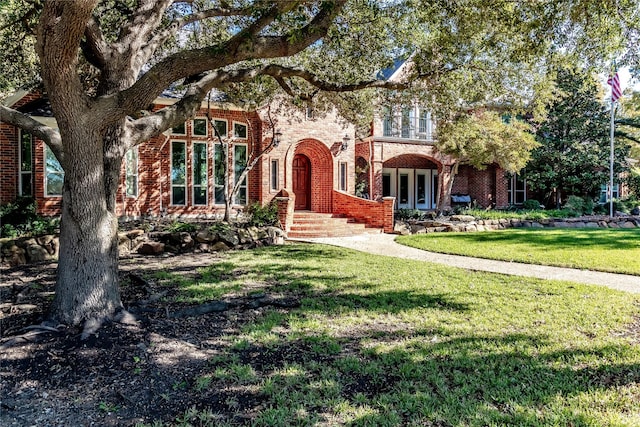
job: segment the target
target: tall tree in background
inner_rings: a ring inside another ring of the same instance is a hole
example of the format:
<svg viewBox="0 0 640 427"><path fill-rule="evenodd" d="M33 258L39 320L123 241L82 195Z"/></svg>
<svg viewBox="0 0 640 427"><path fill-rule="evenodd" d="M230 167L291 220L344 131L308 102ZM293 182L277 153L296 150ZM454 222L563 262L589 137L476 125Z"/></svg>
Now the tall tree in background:
<svg viewBox="0 0 640 427"><path fill-rule="evenodd" d="M545 120L539 124L536 134L539 147L532 152L532 158L523 174L530 189L545 196L542 202L560 207L568 195L594 198L599 194L601 185L607 183L609 178L609 166L610 145L609 128L610 114L603 102L601 86L589 72L573 68L560 68L557 73L557 81L558 91ZM625 160L628 153L628 145L618 142L615 148L614 172L618 174L627 168Z"/></svg>
<svg viewBox="0 0 640 427"><path fill-rule="evenodd" d="M296 98L335 103L349 120L364 119L368 116L350 106L372 104L349 91L390 85L372 79L378 71L411 54L416 66L399 89L408 86L407 96L419 97L441 117L448 116L447 111L497 101L517 108L532 108L531 100L544 107L551 82L544 76L553 52L570 50L596 64L602 52L614 53L623 48L624 30L638 23L625 21L624 29L613 16L637 16L637 3L630 0L586 0L577 2L501 1L470 0L465 2L406 0L379 2L371 0L295 0L270 2L259 0L0 0L0 38L3 45L1 93L7 94L25 78L41 81L52 106L58 129L49 128L10 108L0 106L0 118L41 138L56 155L65 172L61 236L56 292L50 316L57 321L70 324L110 318L122 308L118 287L116 193L122 160L127 150L194 116L210 89L219 88L237 99L265 100L277 91ZM174 104L156 112L146 109L168 87L181 87L183 96ZM19 61L25 62L28 73L20 74Z"/></svg>

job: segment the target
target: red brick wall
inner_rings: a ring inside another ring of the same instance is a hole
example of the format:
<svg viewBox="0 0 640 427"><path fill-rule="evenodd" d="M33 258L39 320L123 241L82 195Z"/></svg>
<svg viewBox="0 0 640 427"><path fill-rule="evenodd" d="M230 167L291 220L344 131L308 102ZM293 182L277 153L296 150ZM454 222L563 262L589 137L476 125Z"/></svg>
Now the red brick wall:
<svg viewBox="0 0 640 427"><path fill-rule="evenodd" d="M334 200L333 213L346 215L361 223L364 223L372 227L383 228L385 232L390 233L394 230L394 198L386 198L382 201L367 200L350 195L340 191L334 191L333 200Z"/></svg>
<svg viewBox="0 0 640 427"><path fill-rule="evenodd" d="M18 130L12 126L0 123L0 203L7 203L15 200L18 194L18 176L19 170L18 159L19 155L18 150Z"/></svg>
<svg viewBox="0 0 640 427"><path fill-rule="evenodd" d="M458 173L454 179L454 184L452 188L452 193L469 194L481 207L498 206L505 206L507 197L506 190L506 181L504 178L504 171L496 166L490 166L483 170L478 170L470 166L460 166Z"/></svg>

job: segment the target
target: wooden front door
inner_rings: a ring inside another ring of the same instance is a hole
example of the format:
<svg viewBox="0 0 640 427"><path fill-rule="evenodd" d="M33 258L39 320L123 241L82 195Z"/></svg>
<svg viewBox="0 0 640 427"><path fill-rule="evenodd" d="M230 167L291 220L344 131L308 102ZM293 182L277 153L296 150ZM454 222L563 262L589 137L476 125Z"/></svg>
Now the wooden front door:
<svg viewBox="0 0 640 427"><path fill-rule="evenodd" d="M293 160L293 191L295 195L295 210L310 210L311 192L311 169L309 160L305 155L297 154Z"/></svg>

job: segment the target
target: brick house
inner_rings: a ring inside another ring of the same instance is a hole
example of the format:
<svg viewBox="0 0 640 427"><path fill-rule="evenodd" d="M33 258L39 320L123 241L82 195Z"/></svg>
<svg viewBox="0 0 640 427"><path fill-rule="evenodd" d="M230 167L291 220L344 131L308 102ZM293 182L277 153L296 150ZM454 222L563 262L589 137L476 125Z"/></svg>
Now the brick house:
<svg viewBox="0 0 640 427"><path fill-rule="evenodd" d="M406 209L432 210L437 208L444 209L451 206L452 195L463 195L481 206L506 207L512 204L521 203L526 197L525 185L515 177L510 177L497 165L490 165L483 171L470 166L461 165L454 179L450 195L448 191L451 178L453 159L449 156L439 152L434 143L437 137L437 127L431 112L417 103L411 105L386 105L379 108L371 126L370 135L358 141L356 149L356 162L359 183L373 199L390 196L396 198L397 208ZM411 61L397 61L393 68L383 71L379 77L392 81L402 80L411 67Z"/></svg>
<svg viewBox="0 0 640 427"><path fill-rule="evenodd" d="M288 108L280 101L267 108L247 110L225 103L212 105L210 113L213 123L208 122L206 103L193 119L127 152L123 163L117 201L117 215L129 218L166 215L207 218L221 215L224 210L224 149L215 137L214 127L230 144L227 168L229 182L233 184L239 177L244 165L270 144L277 128L279 143L264 154L243 181L232 203L234 211L242 211L250 204L257 202L263 205L275 200L278 204L280 220L286 231L293 230L295 211L306 211L348 218L388 232L393 230L393 207L427 210L450 207L451 197L446 193L451 171L451 158L438 152L433 143L436 136L436 128L429 112L416 105L413 109L386 109L373 120L370 136L356 140L354 126L347 123L334 112L319 114ZM7 203L21 196L34 196L38 214L59 215L64 173L56 158L43 142L8 124L0 124L0 203ZM504 172L495 165L481 171L463 166L454 181L452 193L468 194L482 205L508 205L512 192ZM22 92L4 102L54 128L56 124L45 98L36 93ZM155 109L171 104L176 99L165 98L156 100ZM357 185L367 188L365 198L355 196Z"/></svg>
<svg viewBox="0 0 640 427"><path fill-rule="evenodd" d="M270 108L247 110L225 103L212 105L210 114L213 124L207 119L206 103L193 119L129 151L124 159L117 199L117 215L129 218L164 215L205 218L221 216L224 211L224 149L215 135L213 125L229 146L227 169L230 186L238 179L247 162L270 145L274 134L272 123L277 125L279 142L265 153L245 178L232 202L233 211L240 212L254 202L266 204L274 200L278 203L282 224L290 230L295 211L309 211L350 217L359 222L389 231L393 226L393 202L363 200L354 196L354 127L340 119L334 111L317 117L290 109L273 117ZM64 172L51 150L40 140L9 124L0 123L0 203L10 202L21 196L31 196L35 199L37 212L43 215L58 215L61 211ZM45 97L37 93L21 92L4 103L54 128L56 124ZM173 103L175 99L157 99L154 106L158 109Z"/></svg>

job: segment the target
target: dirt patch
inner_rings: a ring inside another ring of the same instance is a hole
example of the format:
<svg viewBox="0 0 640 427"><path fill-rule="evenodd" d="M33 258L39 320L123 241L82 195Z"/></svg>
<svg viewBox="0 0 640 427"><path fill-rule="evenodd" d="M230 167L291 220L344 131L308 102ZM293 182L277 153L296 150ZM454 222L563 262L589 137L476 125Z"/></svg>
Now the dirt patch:
<svg viewBox="0 0 640 427"><path fill-rule="evenodd" d="M55 279L55 263L32 265L0 271L3 278L0 288L0 345L3 345L0 369L0 426L104 426L129 425L156 420L171 423L191 408L206 408L222 420L237 425L249 424L265 398L253 388L203 387L211 373L217 357L228 351L228 341L221 338L240 332L242 326L253 320L266 309L288 310L287 306L295 306L295 296L263 297L257 302L255 296L238 296L228 301L224 311L213 311L193 316L171 316L190 307L172 302L175 291L171 286L133 280L129 273L145 278L155 271L179 272L185 275L196 275L198 267L210 265L217 260L213 254L191 254L182 256L134 257L121 260L122 303L135 315L136 321L107 324L85 340L80 339L81 330L66 328L58 332L28 327L41 323L52 298ZM250 349L243 349L239 357L262 364L267 364L277 356Z"/></svg>

